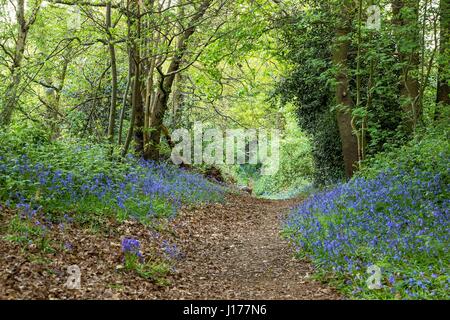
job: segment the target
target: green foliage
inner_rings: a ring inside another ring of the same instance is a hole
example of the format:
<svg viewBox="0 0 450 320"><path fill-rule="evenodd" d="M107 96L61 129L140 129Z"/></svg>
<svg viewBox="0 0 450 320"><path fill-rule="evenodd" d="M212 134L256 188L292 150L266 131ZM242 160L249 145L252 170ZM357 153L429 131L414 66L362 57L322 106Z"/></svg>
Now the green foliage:
<svg viewBox="0 0 450 320"><path fill-rule="evenodd" d="M296 106L299 126L312 137L315 174L314 182L318 185L324 185L341 180L343 176L342 154L335 116L336 104L335 100L336 68L332 62L333 48L338 22L342 19L340 10L343 4L331 2L313 4L309 7L293 11L282 28L281 46L285 48L280 53L282 59L290 62L290 68L286 78L279 82L275 95L283 103L290 102ZM355 128L360 129L364 122L365 128L365 156L370 156L394 146L400 146L411 140L411 132L407 120L413 116L405 110L401 90L407 67L401 57L418 53L420 45L418 37L414 36L420 34L418 22L399 26L386 23L390 14L388 10L382 9L383 24L381 30L368 30L362 22L361 43L358 37L358 20L355 12L348 12L346 17L352 24L347 38L350 45L347 58L349 83L349 93L355 105L357 101L357 89L360 94L360 104L353 107L352 112ZM430 114L435 107L430 90L425 90L422 108L424 115ZM402 16L410 22L414 13L412 8L406 7L402 11ZM419 79L419 68L412 68L407 77L414 79ZM357 71L358 47L360 48L360 69ZM424 60L429 59L431 54L425 49ZM361 87L357 86L357 76L361 77ZM431 74L436 71L432 67ZM383 1L379 1L382 8Z"/></svg>
<svg viewBox="0 0 450 320"><path fill-rule="evenodd" d="M331 92L333 80L330 45L333 38L333 27L329 15L318 10L306 10L293 13L291 19L283 29L282 45L286 48L282 59L287 59L291 65L289 75L278 85L276 96L280 98L282 103L292 102L296 107L297 119L300 127L312 137L312 152L314 160L314 181L318 186L341 179L343 175L342 155L337 125L334 114L331 110L333 101Z"/></svg>
<svg viewBox="0 0 450 320"><path fill-rule="evenodd" d="M278 170L273 174L264 176L260 174L261 170L261 164L256 165L246 164L233 166L229 168L222 166L222 170L228 175L233 177L238 185L251 187L254 195L261 197L278 198L287 198L295 196L305 188L309 188L314 175L313 164L313 160L311 154L311 142L308 136L299 129L293 113L292 106L289 105L281 111L284 116L283 123L283 128L281 134L279 154L280 156Z"/></svg>
<svg viewBox="0 0 450 320"><path fill-rule="evenodd" d="M15 215L9 223L8 230L8 235L5 236L5 239L14 242L18 243L24 246L27 246L31 244L35 244L40 251L45 252L53 252L54 250L51 245L51 239L47 233L47 227L41 224L40 220L33 217L33 219L26 219L19 215Z"/></svg>
<svg viewBox="0 0 450 320"><path fill-rule="evenodd" d="M370 156L386 149L387 146L400 146L406 143L410 137L410 133L405 126L404 120L410 115L402 109L400 94L401 84L400 80L404 66L395 53L396 39L392 35L392 25L382 24L381 30L377 31L362 28L362 41L360 45L361 53L361 67L359 71L362 85L360 89L360 105L355 107L352 111L356 125L360 127L363 119L365 119L367 129L365 155ZM352 35L352 50L349 57L352 78L350 84L353 101L356 101L356 93L357 57L355 53L358 47L357 26L357 21L354 21L354 31ZM388 11L381 14L387 15Z"/></svg>
<svg viewBox="0 0 450 320"><path fill-rule="evenodd" d="M31 210L37 207L44 208L47 218L70 212L78 223L98 225L101 220L111 216L121 220L134 217L147 224L155 219L168 218L175 215L178 207L183 203L194 203L213 200L220 200L220 195L211 189L219 189L198 175L186 173L168 165L142 162L131 157L122 161L114 161L115 155L110 154L110 145L93 145L77 140L50 141L47 131L39 127L25 126L13 126L6 132L0 133L0 200L12 206L27 205Z"/></svg>
<svg viewBox="0 0 450 320"><path fill-rule="evenodd" d="M311 156L311 145L309 139L300 131L296 127L296 123L290 123L290 128L286 129L286 137L281 142L279 170L273 175L258 177L254 183L254 194L258 196L267 197L289 198L295 196L297 193L310 185L313 177L313 160Z"/></svg>
<svg viewBox="0 0 450 320"><path fill-rule="evenodd" d="M151 280L159 285L164 286L169 284L167 276L170 272L170 265L166 262L162 262L151 261L143 262L141 258L137 255L133 253L128 252L124 254L124 269L127 271L131 271L135 272L141 277L145 279Z"/></svg>
<svg viewBox="0 0 450 320"><path fill-rule="evenodd" d="M448 164L450 157L450 145L448 137L448 121L428 131L419 139L407 145L376 156L365 164L365 168L355 177L347 183L339 185L328 191L316 194L308 199L292 212L285 226L285 235L291 239L300 258L309 257L317 267L318 271L317 277L329 281L350 297L368 299L448 299L448 289L449 273L447 262L449 258L448 245L450 178ZM368 288L366 268L374 264L381 268L381 288L375 290Z"/></svg>
<svg viewBox="0 0 450 320"><path fill-rule="evenodd" d="M7 102L12 91L17 98L12 125L0 130L0 202L16 210L17 214L8 225L8 239L27 245L31 242L44 251L52 251L47 231L50 225L70 219L96 230L102 228L106 219L126 220L134 217L151 228L162 228L181 206L221 200L224 190L200 176L163 163L154 163L120 155L123 145L105 143L112 97L113 59L117 68L117 108L114 132L118 132L119 116L123 110L122 143L129 129L147 134L156 128L145 128L142 112L137 112L136 128L131 128L131 107L146 103L146 117L150 117L146 98L164 97L164 123L169 130L183 127L189 129L199 120L206 127L225 129L239 128L278 129L282 131L280 169L274 176L260 176L261 165L245 165L219 168L235 177L238 184L251 186L256 196L283 198L316 188L326 187L344 180L342 149L336 116L339 106L335 97L338 71L344 71L349 81L347 92L354 134L364 133L364 153L366 157L357 176L347 184L341 184L328 193L315 195L304 212L297 212L295 226L289 231L295 243L305 242L299 254L311 256L322 274L337 273L336 285L355 297L374 298L396 297L389 289L406 297L433 298L416 279L422 271L437 297L448 297L442 261L448 261L448 239L433 219L434 207L441 210L448 202L448 164L450 107L436 104L436 79L448 79L448 51L444 43L444 13L439 13L437 3L428 1L396 1L404 7L394 16L396 2L388 0L360 1L364 11L371 3L381 8L381 30L370 30L358 18L358 10L352 1L242 0L212 2L201 19L189 27L199 8L196 2L184 2L159 10L145 7L139 20L134 8L112 8L112 27L106 26L104 7L85 4L70 6L46 3L31 22L33 6L41 1L30 1L25 11L26 29L1 6L10 2L0 0L0 101ZM349 266L348 257L361 268L364 263L375 262L390 272L395 281L379 292L351 291L363 283L361 275L339 269L339 264ZM144 262L139 255L125 252L125 269L162 284L170 266L164 262ZM391 262L395 254L390 248L381 253L376 242L385 235L384 219L403 220L393 237L403 237L406 252L403 261ZM344 68L332 62L339 31L348 42ZM170 94L156 91L176 72L166 70L178 53L181 63ZM342 240L342 233L351 232L359 234L334 251L326 247ZM409 251L408 240L431 250L435 255ZM405 82L417 81L419 92L412 98L405 91ZM439 236L419 234L420 220ZM159 147L164 160L169 158L171 147L164 141ZM80 28L72 24L78 16L67 7L79 9ZM22 55L18 35L25 32ZM137 79L142 80L142 86L126 87ZM413 297L407 291L411 278L414 285ZM184 31L193 31L189 39L183 39ZM427 190L427 186L436 186L437 194ZM200 164L199 171L207 172L210 168ZM298 226L305 227L310 233L299 232ZM111 45L115 51L115 60L110 55ZM393 183L385 187L383 177Z"/></svg>
<svg viewBox="0 0 450 320"><path fill-rule="evenodd" d="M450 124L448 119L435 124L434 128L422 128L421 133L416 136L416 138L403 147L395 148L391 148L385 152L379 153L367 160L363 165L363 170L357 174L362 177L371 178L388 169L393 170L398 174L400 174L399 170L406 171L412 175L415 170L419 170L431 172L440 172L444 173L448 168L448 163L442 161L442 155L446 155L450 150L449 140Z"/></svg>

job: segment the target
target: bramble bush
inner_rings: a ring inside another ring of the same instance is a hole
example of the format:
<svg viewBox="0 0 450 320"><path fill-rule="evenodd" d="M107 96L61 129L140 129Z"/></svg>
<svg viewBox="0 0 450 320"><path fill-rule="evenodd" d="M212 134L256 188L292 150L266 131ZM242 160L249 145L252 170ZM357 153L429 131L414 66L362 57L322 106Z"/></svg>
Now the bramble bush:
<svg viewBox="0 0 450 320"><path fill-rule="evenodd" d="M420 299L448 299L450 277L448 267L449 260L450 206L450 144L442 130L436 132L395 151L378 155L367 163L367 167L348 183L338 185L333 189L312 196L292 211L285 223L284 233L291 241L300 257L312 260L318 270L319 277L328 279L349 296L357 298ZM370 265L376 265L382 269L381 290L370 290L366 283L369 276L366 271Z"/></svg>

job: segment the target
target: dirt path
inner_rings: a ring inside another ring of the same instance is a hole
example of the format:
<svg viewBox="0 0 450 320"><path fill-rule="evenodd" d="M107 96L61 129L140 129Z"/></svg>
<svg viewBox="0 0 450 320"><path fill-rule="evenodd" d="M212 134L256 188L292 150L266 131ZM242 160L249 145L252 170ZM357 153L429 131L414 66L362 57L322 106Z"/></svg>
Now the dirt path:
<svg viewBox="0 0 450 320"><path fill-rule="evenodd" d="M286 201L261 200L244 195L230 195L225 204L219 204L196 210L183 212L178 219L179 223L177 230L178 242L185 257L180 261L174 285L161 293L161 298L168 299L338 299L341 297L334 290L311 279L312 267L307 263L295 260L286 242L279 237L281 214L286 211L296 202Z"/></svg>
<svg viewBox="0 0 450 320"><path fill-rule="evenodd" d="M173 232L165 232L162 237L176 243L182 254L176 263L174 275L170 276L171 286L159 286L140 277L136 273L119 271L118 265L122 264L121 239L131 236L140 240L144 256L149 256L157 244L152 236L152 231L137 221L127 221L121 224L104 225L105 232L90 232L84 229L70 226L64 229L54 226L49 232L54 244L70 244L70 249L42 253L32 248L33 244L26 248L4 239L2 233L12 214L0 211L0 299L214 299L339 299L340 295L330 288L311 279L312 267L307 263L295 260L287 243L279 237L280 214L286 213L289 207L294 205L295 201L273 201L256 199L246 195L228 195L226 202L192 209L185 208L173 223ZM66 270L69 265L78 265L82 273L81 289L69 290L65 286L68 276Z"/></svg>

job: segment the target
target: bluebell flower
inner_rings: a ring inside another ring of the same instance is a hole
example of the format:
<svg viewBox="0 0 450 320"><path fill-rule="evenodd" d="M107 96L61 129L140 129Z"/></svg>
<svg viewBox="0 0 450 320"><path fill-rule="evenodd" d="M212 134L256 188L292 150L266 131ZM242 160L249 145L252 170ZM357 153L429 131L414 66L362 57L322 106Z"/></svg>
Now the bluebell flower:
<svg viewBox="0 0 450 320"><path fill-rule="evenodd" d="M139 257L143 257L142 256L140 252L140 243L138 240L131 238L124 238L122 241L122 252L125 254L131 254L135 255Z"/></svg>

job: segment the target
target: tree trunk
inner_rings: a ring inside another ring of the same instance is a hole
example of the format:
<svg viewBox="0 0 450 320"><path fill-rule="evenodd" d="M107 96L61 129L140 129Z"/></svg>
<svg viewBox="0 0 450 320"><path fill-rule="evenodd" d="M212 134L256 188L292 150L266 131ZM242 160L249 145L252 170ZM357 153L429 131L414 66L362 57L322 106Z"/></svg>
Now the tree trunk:
<svg viewBox="0 0 450 320"><path fill-rule="evenodd" d="M111 102L109 115L108 136L109 141L112 145L114 143L115 119L116 115L117 97L117 71L116 54L115 47L113 43L113 38L111 34L110 29L112 27L111 18L111 2L108 2L106 8L106 25L108 32L108 46L110 55L111 65L111 74L112 78L111 83Z"/></svg>
<svg viewBox="0 0 450 320"><path fill-rule="evenodd" d="M358 160L358 145L356 136L353 134L352 125L352 117L351 110L353 106L353 102L349 90L349 85L347 61L350 43L350 39L343 39L343 37L348 36L351 30L345 26L336 30L336 41L333 53L333 63L338 69L336 77L337 83L335 93L336 104L339 105L337 112L337 120L342 147L342 151L344 162L346 176L351 177L355 170Z"/></svg>
<svg viewBox="0 0 450 320"><path fill-rule="evenodd" d="M146 158L156 161L159 160L160 152L159 145L161 137L161 133L163 122L164 115L167 109L168 95L171 93L161 89L159 89L156 95L156 99L153 107L150 120L149 125L152 129L149 136L149 144L146 153Z"/></svg>
<svg viewBox="0 0 450 320"><path fill-rule="evenodd" d="M142 2L139 1L133 2L132 9L132 13L134 16L135 32L132 57L133 57L135 67L134 82L132 93L132 99L134 114L134 131L135 153L141 156L144 154L144 120L145 122L144 105L142 95L142 72L141 49L141 8Z"/></svg>
<svg viewBox="0 0 450 320"><path fill-rule="evenodd" d="M46 88L46 101L43 101L47 108L47 119L52 135L52 139L55 140L60 136L60 129L59 122L62 115L60 111L60 107L62 91L64 87L71 55L71 50L69 49L63 56L63 60L64 60L62 68L61 73L58 80L59 81L57 85L53 86L53 88ZM48 83L51 84L53 80L49 79Z"/></svg>
<svg viewBox="0 0 450 320"><path fill-rule="evenodd" d="M144 118L145 116L144 125L144 158L149 160L149 146L150 134L149 130L150 126L150 117L153 104L155 98L154 96L155 94L153 86L154 86L154 72L156 67L157 61L157 57L154 53L154 48L158 47L160 39L160 35L156 36L153 33L150 39L152 43L148 45L149 52L148 53L152 58L148 61L146 69L147 75L145 92L144 107Z"/></svg>
<svg viewBox="0 0 450 320"><path fill-rule="evenodd" d="M133 63L133 86L131 94L131 109L130 124L129 128L121 156L125 156L134 137L136 141L136 136L135 129L137 121L137 114L139 109L142 108L142 102L140 90L141 82L139 79L140 75L140 68L138 63L135 63L135 58L132 59ZM130 55L134 55L134 49L130 50ZM138 152L140 150L138 146L135 147ZM137 141L138 144L141 141Z"/></svg>
<svg viewBox="0 0 450 320"><path fill-rule="evenodd" d="M136 154L143 156L144 152L144 122L145 120L144 105L142 97L142 84L140 67L138 62L136 65L136 73L134 81L133 94L132 92L133 100L133 107L135 110L135 128L134 132L135 150Z"/></svg>
<svg viewBox="0 0 450 320"><path fill-rule="evenodd" d="M25 19L25 0L17 0L16 10L17 28L17 38L15 47L13 64L11 67L11 80L6 89L4 97L4 106L0 116L0 126L8 126L11 121L13 113L19 99L18 90L21 80L21 69L29 27Z"/></svg>
<svg viewBox="0 0 450 320"><path fill-rule="evenodd" d="M168 107L168 98L171 93L176 73L180 72L180 66L187 49L187 44L189 39L195 32L196 25L204 15L212 1L210 0L204 0L196 13L192 18L189 25L181 35L177 45L177 50L170 64L167 72L165 75L161 74L159 84L150 118L149 126L151 130L149 140L148 152L146 152L146 158L158 161L160 154L160 142L163 120Z"/></svg>
<svg viewBox="0 0 450 320"><path fill-rule="evenodd" d="M131 85L133 73L133 64L131 58L130 50L128 50L129 62L127 80L127 82L124 94L122 100L122 109L120 115L119 121L118 138L118 144L121 145L122 143L123 121L124 123L125 113L126 109L129 98L129 93Z"/></svg>
<svg viewBox="0 0 450 320"><path fill-rule="evenodd" d="M181 114L181 107L183 103L183 96L181 92L181 88L183 79L182 75L178 72L177 74L174 81L174 90L172 100L172 124L171 124L173 128L177 128L178 127Z"/></svg>
<svg viewBox="0 0 450 320"><path fill-rule="evenodd" d="M132 100L130 123L130 125L122 152L122 156L126 155L132 140L134 137L135 145L135 151L142 156L144 150L143 141L143 132L144 114L142 97L141 92L141 86L142 82L141 77L140 38L141 34L140 30L139 3L135 3L134 0L128 0L127 6L129 37L133 42L129 51L129 60L132 66L133 74L133 84L131 92Z"/></svg>
<svg viewBox="0 0 450 320"><path fill-rule="evenodd" d="M418 23L419 2L410 0L392 0L393 22L395 28L394 32L396 36L399 60L403 67L402 70L400 88L400 94L402 102L402 109L404 113L404 124L407 132L411 133L414 129L421 116L422 108L419 102L420 88L420 84L417 77L414 73L418 70L420 62L419 50L420 38ZM411 11L406 14L407 9Z"/></svg>

